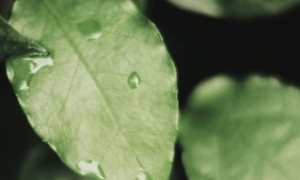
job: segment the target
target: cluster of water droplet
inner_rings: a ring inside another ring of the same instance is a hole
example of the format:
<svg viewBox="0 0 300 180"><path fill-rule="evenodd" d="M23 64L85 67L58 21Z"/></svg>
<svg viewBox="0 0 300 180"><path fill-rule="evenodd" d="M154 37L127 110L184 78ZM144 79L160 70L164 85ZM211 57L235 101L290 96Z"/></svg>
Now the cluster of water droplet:
<svg viewBox="0 0 300 180"><path fill-rule="evenodd" d="M53 59L50 57L35 57L31 58L27 57L29 58L24 58L21 60L28 61L29 63L29 67L30 71L26 78L21 82L20 86L20 90L25 90L29 89L30 82L32 78L32 75L37 73L40 69L46 66L52 66L53 64Z"/></svg>
<svg viewBox="0 0 300 180"><path fill-rule="evenodd" d="M51 57L47 56L48 57L28 57L17 59L13 59L15 60L13 61L9 61L7 64L7 75L9 80L14 84L17 89L23 91L23 90L27 90L30 88L30 84L33 77L39 70L46 66L52 66L53 64L53 60ZM14 66L12 65L14 61L16 61L21 61L22 63L18 66L16 70Z"/></svg>
<svg viewBox="0 0 300 180"><path fill-rule="evenodd" d="M100 179L105 179L105 175L103 170L101 166L98 162L88 159L86 160L80 161L76 166L80 173L86 176L95 177L93 178Z"/></svg>
<svg viewBox="0 0 300 180"><path fill-rule="evenodd" d="M141 79L137 72L136 73L135 71L131 73L128 77L127 82L128 86L132 89L134 89L138 88L141 82Z"/></svg>

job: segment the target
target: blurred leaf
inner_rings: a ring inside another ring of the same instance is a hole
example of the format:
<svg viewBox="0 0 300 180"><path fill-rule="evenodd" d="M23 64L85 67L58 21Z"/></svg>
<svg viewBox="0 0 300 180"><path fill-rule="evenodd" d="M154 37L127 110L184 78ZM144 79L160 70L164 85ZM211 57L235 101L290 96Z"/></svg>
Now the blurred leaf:
<svg viewBox="0 0 300 180"><path fill-rule="evenodd" d="M5 22L5 20L0 17L0 61L4 61L5 60L13 57L24 56L36 56L43 55L47 54L47 52L44 48L33 41L19 34L18 32Z"/></svg>
<svg viewBox="0 0 300 180"><path fill-rule="evenodd" d="M148 2L148 0L132 0L134 3L138 8L141 12L145 14L147 10Z"/></svg>
<svg viewBox="0 0 300 180"><path fill-rule="evenodd" d="M258 76L252 76L242 81L235 80L225 76L219 76L200 84L195 90L190 98L188 105L182 116L180 135L180 140L184 150L183 155L183 159L186 170L190 180L252 180L256 179L263 180L295 180L299 179L300 157L300 150L299 152L300 140L299 136L300 128L300 97L299 90L293 87L282 84L275 78L265 78Z"/></svg>
<svg viewBox="0 0 300 180"><path fill-rule="evenodd" d="M242 19L248 18L263 17L273 16L282 13L299 5L300 4L300 0L241 0L167 0L180 8L190 11L218 18Z"/></svg>
<svg viewBox="0 0 300 180"><path fill-rule="evenodd" d="M11 20L11 25L29 37L47 45L52 57L40 58L26 58L10 60L7 64L7 71L20 103L32 126L35 130L57 153L68 166L77 172L91 176L97 179L142 179L165 180L169 175L173 158L178 114L176 79L176 72L172 61L158 32L151 22L141 15L130 0L91 0L87 1L73 0L19 0L14 8Z"/></svg>

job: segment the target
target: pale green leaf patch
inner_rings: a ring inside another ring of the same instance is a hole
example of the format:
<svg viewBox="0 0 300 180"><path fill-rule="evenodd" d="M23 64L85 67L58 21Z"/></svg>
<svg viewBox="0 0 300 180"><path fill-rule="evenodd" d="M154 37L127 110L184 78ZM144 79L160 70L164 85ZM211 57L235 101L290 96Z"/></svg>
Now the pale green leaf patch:
<svg viewBox="0 0 300 180"><path fill-rule="evenodd" d="M39 136L50 145L50 146L70 168L79 173L97 179L122 180L168 180L173 158L177 127L178 113L176 78L176 71L159 33L150 21L140 14L131 1L127 0L91 0L87 1L75 0L19 0L14 7L10 24L25 35L45 45L51 54L41 59L28 58L14 59L7 63L7 70L14 88L20 103L32 126Z"/></svg>

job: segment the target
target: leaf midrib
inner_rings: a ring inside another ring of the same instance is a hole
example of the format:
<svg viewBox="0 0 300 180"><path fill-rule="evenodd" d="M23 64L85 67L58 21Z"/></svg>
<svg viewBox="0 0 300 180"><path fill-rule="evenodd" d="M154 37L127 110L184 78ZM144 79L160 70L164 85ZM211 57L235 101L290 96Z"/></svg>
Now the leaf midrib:
<svg viewBox="0 0 300 180"><path fill-rule="evenodd" d="M64 29L59 21L59 19L50 6L46 1L47 0L41 0L45 7L49 12L51 16L57 24L58 28L61 30L65 37L65 38L72 49L73 49L79 60L83 65L91 78L96 86L99 93L111 117L111 118L116 124L118 128L118 129L121 133L134 156L135 157L138 164L143 167L143 166L135 152L130 145L118 122L112 112L110 107L108 105L107 101L103 95L101 87L97 84L97 80L95 78L90 72L92 72L89 66L84 59L83 55L80 52L76 45L69 36ZM118 133L117 131L116 135L116 137ZM103 156L102 160L104 158Z"/></svg>

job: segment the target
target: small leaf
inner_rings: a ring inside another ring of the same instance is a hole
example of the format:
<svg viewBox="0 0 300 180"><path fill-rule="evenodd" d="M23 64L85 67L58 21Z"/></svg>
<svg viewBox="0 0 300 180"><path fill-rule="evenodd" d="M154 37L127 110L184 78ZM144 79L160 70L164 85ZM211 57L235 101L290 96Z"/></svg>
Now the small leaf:
<svg viewBox="0 0 300 180"><path fill-rule="evenodd" d="M297 6L300 4L300 0L242 0L167 0L180 8L190 11L210 16L217 18L242 19L253 18L268 17L280 14Z"/></svg>
<svg viewBox="0 0 300 180"><path fill-rule="evenodd" d="M5 60L13 57L24 56L40 56L47 55L47 53L46 49L33 41L19 34L18 32L5 22L5 20L0 17L0 61L4 61Z"/></svg>
<svg viewBox="0 0 300 180"><path fill-rule="evenodd" d="M176 72L172 61L157 30L148 19L142 16L130 0L91 0L87 1L75 0L19 0L13 10L11 23L15 28L29 37L47 46L52 56L44 58L23 58L18 60L14 59L7 63L7 71L21 105L31 125L44 141L48 142L51 147L70 168L79 173L99 179L150 180L166 180L169 175L173 158L178 116L178 109L176 79Z"/></svg>
<svg viewBox="0 0 300 180"><path fill-rule="evenodd" d="M300 110L300 95L299 90L293 87L282 84L275 78L265 78L258 76L250 76L243 81L237 80L224 76L218 76L200 84L194 91L186 108L182 116L180 136L180 141L184 149L183 158L185 168L190 180L252 180L256 179L263 180L295 180L299 179L300 155L299 147L300 145Z"/></svg>

